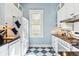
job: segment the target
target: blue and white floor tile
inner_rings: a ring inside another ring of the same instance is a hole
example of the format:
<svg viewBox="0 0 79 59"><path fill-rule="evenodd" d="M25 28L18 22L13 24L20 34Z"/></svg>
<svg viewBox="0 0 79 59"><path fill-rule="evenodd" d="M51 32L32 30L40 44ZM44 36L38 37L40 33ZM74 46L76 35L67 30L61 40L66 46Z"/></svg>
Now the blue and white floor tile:
<svg viewBox="0 0 79 59"><path fill-rule="evenodd" d="M27 51L25 56L55 56L55 52L53 48L51 47L29 47L28 51Z"/></svg>

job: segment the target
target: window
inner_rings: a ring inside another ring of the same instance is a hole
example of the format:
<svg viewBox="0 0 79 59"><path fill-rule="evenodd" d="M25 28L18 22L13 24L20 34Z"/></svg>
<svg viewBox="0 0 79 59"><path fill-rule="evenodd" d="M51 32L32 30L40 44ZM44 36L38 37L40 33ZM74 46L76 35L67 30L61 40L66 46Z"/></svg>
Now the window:
<svg viewBox="0 0 79 59"><path fill-rule="evenodd" d="M30 25L30 37L43 37L43 10L30 10L29 13Z"/></svg>

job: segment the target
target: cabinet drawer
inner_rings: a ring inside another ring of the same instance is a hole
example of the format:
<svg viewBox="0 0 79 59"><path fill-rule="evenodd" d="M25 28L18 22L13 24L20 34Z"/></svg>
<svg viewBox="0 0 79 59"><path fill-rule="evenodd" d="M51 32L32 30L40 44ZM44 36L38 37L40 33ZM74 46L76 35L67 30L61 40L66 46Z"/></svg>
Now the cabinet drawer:
<svg viewBox="0 0 79 59"><path fill-rule="evenodd" d="M58 51L70 51L70 46L69 48L60 43L58 43Z"/></svg>
<svg viewBox="0 0 79 59"><path fill-rule="evenodd" d="M61 39L60 38L59 43L60 43L66 47L69 48L71 47L71 44L68 43Z"/></svg>

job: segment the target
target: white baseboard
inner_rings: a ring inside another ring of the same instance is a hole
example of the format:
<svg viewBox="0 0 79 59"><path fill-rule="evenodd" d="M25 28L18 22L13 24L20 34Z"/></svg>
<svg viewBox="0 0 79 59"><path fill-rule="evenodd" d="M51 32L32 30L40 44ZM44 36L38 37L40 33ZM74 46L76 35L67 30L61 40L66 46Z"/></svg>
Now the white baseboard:
<svg viewBox="0 0 79 59"><path fill-rule="evenodd" d="M52 45L44 44L34 44L30 45L30 47L52 47Z"/></svg>

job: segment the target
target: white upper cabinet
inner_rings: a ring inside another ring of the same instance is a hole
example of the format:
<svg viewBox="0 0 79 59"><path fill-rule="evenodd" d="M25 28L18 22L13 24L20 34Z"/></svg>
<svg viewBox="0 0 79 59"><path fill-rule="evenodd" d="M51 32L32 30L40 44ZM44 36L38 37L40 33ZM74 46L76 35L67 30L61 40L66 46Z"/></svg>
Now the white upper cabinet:
<svg viewBox="0 0 79 59"><path fill-rule="evenodd" d="M15 17L20 16L18 17L22 16L22 13L14 4L8 3L5 4L5 10L6 8L5 12L6 10L5 15L10 16L17 16Z"/></svg>
<svg viewBox="0 0 79 59"><path fill-rule="evenodd" d="M74 5L75 7L74 3L66 3L64 6L65 10L64 14L65 12L65 18L66 16L65 20L73 17L74 13Z"/></svg>
<svg viewBox="0 0 79 59"><path fill-rule="evenodd" d="M71 18L72 18L72 17L74 14L74 6L76 6L72 3L65 3L63 7L58 11L60 14L61 20L65 20Z"/></svg>
<svg viewBox="0 0 79 59"><path fill-rule="evenodd" d="M79 7L78 9L79 3L65 3L63 7L58 10L57 15L57 21L58 27L60 25L60 21L67 20L74 17L75 16L79 14Z"/></svg>
<svg viewBox="0 0 79 59"><path fill-rule="evenodd" d="M22 11L17 8L13 3L4 3L0 4L0 24L5 25L5 23L13 23L13 16L18 17L22 17Z"/></svg>
<svg viewBox="0 0 79 59"><path fill-rule="evenodd" d="M4 5L5 4L0 3L0 25L4 25L5 24L4 20L5 22L5 19L3 15L5 14L4 10L5 12Z"/></svg>
<svg viewBox="0 0 79 59"><path fill-rule="evenodd" d="M65 12L66 14L66 10L64 6L59 10L60 15L60 19L63 20L64 20L66 16Z"/></svg>
<svg viewBox="0 0 79 59"><path fill-rule="evenodd" d="M63 6L57 13L57 25L60 26L60 21L65 19L66 15L65 14L66 10L65 12L65 7Z"/></svg>
<svg viewBox="0 0 79 59"><path fill-rule="evenodd" d="M74 3L75 7L73 7L74 9L75 15L79 15L79 3Z"/></svg>

